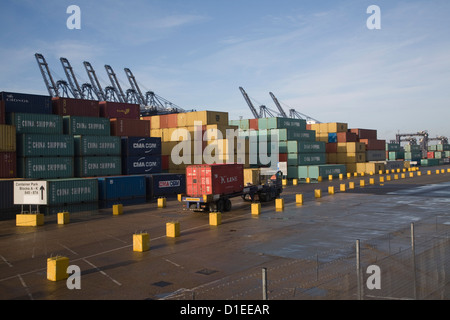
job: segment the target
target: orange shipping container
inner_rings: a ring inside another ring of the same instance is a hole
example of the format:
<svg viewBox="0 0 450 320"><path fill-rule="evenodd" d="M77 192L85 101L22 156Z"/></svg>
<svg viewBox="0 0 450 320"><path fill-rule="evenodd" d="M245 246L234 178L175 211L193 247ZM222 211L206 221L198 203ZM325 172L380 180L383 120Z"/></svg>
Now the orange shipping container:
<svg viewBox="0 0 450 320"><path fill-rule="evenodd" d="M169 114L165 115L160 115L160 128L177 128L178 126L178 114Z"/></svg>

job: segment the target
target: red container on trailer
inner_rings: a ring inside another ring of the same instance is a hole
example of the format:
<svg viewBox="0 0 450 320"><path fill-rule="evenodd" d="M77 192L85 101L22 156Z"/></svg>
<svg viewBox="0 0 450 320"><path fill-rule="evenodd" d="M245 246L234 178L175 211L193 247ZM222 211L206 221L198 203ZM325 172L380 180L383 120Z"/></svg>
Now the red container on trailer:
<svg viewBox="0 0 450 320"><path fill-rule="evenodd" d="M110 119L111 127L111 135L114 136L143 137L150 137L150 122L151 121L147 120L125 119Z"/></svg>
<svg viewBox="0 0 450 320"><path fill-rule="evenodd" d="M62 116L73 116L96 117L100 116L99 102L97 101L80 99L66 98L57 97L52 99L52 103L53 113Z"/></svg>
<svg viewBox="0 0 450 320"><path fill-rule="evenodd" d="M186 190L187 196L194 197L200 197L204 195L228 195L243 191L244 185L243 164L211 164L213 165L204 164L202 165L191 165L186 168Z"/></svg>
<svg viewBox="0 0 450 320"><path fill-rule="evenodd" d="M17 176L17 169L16 152L0 152L0 178L16 178Z"/></svg>
<svg viewBox="0 0 450 320"><path fill-rule="evenodd" d="M116 102L103 101L99 103L100 113L100 117L109 118L119 118L136 119L140 119L140 104L132 104Z"/></svg>

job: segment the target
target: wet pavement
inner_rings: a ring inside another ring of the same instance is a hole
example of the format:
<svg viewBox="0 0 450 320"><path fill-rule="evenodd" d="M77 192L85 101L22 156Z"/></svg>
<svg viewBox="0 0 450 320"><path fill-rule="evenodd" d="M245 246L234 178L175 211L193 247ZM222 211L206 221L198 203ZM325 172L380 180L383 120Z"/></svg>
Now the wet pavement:
<svg viewBox="0 0 450 320"><path fill-rule="evenodd" d="M237 198L233 200L233 211L222 214L222 225L210 227L208 214L185 211L176 199L168 199L166 208L158 209L156 203L152 203L124 208L124 215L113 217L111 209L72 214L68 225L58 225L55 216L46 216L44 227L16 227L15 220L0 221L0 299L64 300L68 299L127 300L160 299L181 291L192 291L233 275L244 274L256 268L279 265L302 260L314 259L319 252L322 260L338 259L348 253L356 239L369 240L403 229L413 222L438 217L441 224L450 225L450 173L426 175L427 169L422 167L422 176L407 177L379 184L379 175L298 185L286 187L282 196L285 200L285 210L276 213L274 202L264 203L260 215L252 217L249 203ZM52 282L46 279L47 257L68 256L71 265L77 265L81 270L81 290L69 290L65 281ZM142 253L133 251L133 233L148 232L150 236L150 250ZM166 237L166 222L179 221L181 231L180 237L173 239ZM234 295L224 289L221 294L216 292L212 298L223 299ZM304 194L304 205L295 205L295 196L298 192ZM314 189L322 189L322 198L314 199ZM336 193L332 195L327 194L328 186L335 186ZM347 183L347 191L341 193L338 186L343 183ZM355 190L348 190L349 181L355 182ZM368 184L370 177L375 179L375 185ZM365 180L365 187L359 187L360 180Z"/></svg>

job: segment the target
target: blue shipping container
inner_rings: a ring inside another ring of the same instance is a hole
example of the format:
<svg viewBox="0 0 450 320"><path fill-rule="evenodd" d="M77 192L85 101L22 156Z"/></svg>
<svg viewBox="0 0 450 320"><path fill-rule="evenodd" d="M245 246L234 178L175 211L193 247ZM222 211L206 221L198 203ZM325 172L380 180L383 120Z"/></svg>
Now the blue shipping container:
<svg viewBox="0 0 450 320"><path fill-rule="evenodd" d="M156 155L152 156L146 156L124 157L122 159L122 169L124 175L141 174L147 174L160 173L162 172L161 161L161 155Z"/></svg>
<svg viewBox="0 0 450 320"><path fill-rule="evenodd" d="M47 114L52 114L52 101L50 96L37 95L11 92L4 92L4 91L0 93L0 100L5 102L5 113L24 113Z"/></svg>
<svg viewBox="0 0 450 320"><path fill-rule="evenodd" d="M328 142L331 143L336 143L337 141L337 133L329 133L328 136Z"/></svg>
<svg viewBox="0 0 450 320"><path fill-rule="evenodd" d="M160 173L146 176L147 182L147 199L153 199L160 196L167 196L180 194L184 194L186 191L186 175L184 174Z"/></svg>
<svg viewBox="0 0 450 320"><path fill-rule="evenodd" d="M138 198L131 199L113 200L101 200L99 203L99 208L103 209L106 208L111 208L114 206L112 205L121 204L124 206L130 206L134 205L145 204L146 203L146 199L145 197L142 197Z"/></svg>
<svg viewBox="0 0 450 320"><path fill-rule="evenodd" d="M153 137L122 137L122 154L129 156L154 155L161 155L161 138Z"/></svg>
<svg viewBox="0 0 450 320"><path fill-rule="evenodd" d="M116 200L138 198L142 197L146 198L146 180L145 176L119 176L117 177L104 177L98 178L98 184L99 200Z"/></svg>

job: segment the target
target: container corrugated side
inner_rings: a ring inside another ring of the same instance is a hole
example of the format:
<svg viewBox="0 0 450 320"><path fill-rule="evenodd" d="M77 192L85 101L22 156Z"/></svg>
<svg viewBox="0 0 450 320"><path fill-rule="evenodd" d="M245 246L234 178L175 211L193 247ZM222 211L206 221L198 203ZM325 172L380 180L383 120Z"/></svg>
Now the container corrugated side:
<svg viewBox="0 0 450 320"><path fill-rule="evenodd" d="M119 200L146 197L146 176L121 176L119 177L98 177L99 196L99 200Z"/></svg>
<svg viewBox="0 0 450 320"><path fill-rule="evenodd" d="M312 178L313 179L317 179L319 176L324 178L328 178L328 176L339 177L339 174L343 174L344 176L347 172L346 167L343 163L342 165L337 164L335 165L332 164L328 165L308 166L308 177Z"/></svg>
<svg viewBox="0 0 450 320"><path fill-rule="evenodd" d="M298 153L297 163L299 166L308 165L322 164L326 164L326 153ZM288 154L288 166L289 164L289 155L291 154Z"/></svg>
<svg viewBox="0 0 450 320"><path fill-rule="evenodd" d="M287 153L325 153L326 151L326 143L321 141L311 142L313 141L299 141L293 140L295 141L288 141L287 144Z"/></svg>
<svg viewBox="0 0 450 320"><path fill-rule="evenodd" d="M74 143L73 136L67 135L34 134L19 134L17 137L17 153L18 157L41 157L39 156L48 157L74 157Z"/></svg>
<svg viewBox="0 0 450 320"><path fill-rule="evenodd" d="M142 137L150 137L150 120L121 119L111 119L111 135L114 136Z"/></svg>
<svg viewBox="0 0 450 320"><path fill-rule="evenodd" d="M53 113L63 116L71 116L94 117L99 117L100 113L99 102L94 100L75 99L71 98L65 98L57 97L52 99L52 105Z"/></svg>
<svg viewBox="0 0 450 320"><path fill-rule="evenodd" d="M90 203L98 201L98 183L97 179L61 179L55 180L47 180L48 183L47 200L49 206L63 204Z"/></svg>
<svg viewBox="0 0 450 320"><path fill-rule="evenodd" d="M154 155L152 156L145 156L123 157L122 160L122 172L124 175L143 174L161 173L162 169L161 159L161 155Z"/></svg>
<svg viewBox="0 0 450 320"><path fill-rule="evenodd" d="M46 179L69 178L74 178L74 161L73 157L22 157L17 160L17 167L18 177L30 179Z"/></svg>
<svg viewBox="0 0 450 320"><path fill-rule="evenodd" d="M0 152L0 178L13 178L17 177L17 164L16 153L14 152Z"/></svg>
<svg viewBox="0 0 450 320"><path fill-rule="evenodd" d="M10 92L0 92L0 100L4 101L5 108L5 112L8 113L14 112L17 113L25 113L48 114L52 114L52 108L51 97L49 96L38 95L22 93Z"/></svg>
<svg viewBox="0 0 450 320"><path fill-rule="evenodd" d="M120 175L122 172L122 161L121 157L113 156L95 156L91 157L75 157L75 177L88 177L105 176Z"/></svg>
<svg viewBox="0 0 450 320"><path fill-rule="evenodd" d="M91 135L110 136L110 123L109 119L105 118L93 117L71 116L63 116L64 130L64 134L75 135Z"/></svg>
<svg viewBox="0 0 450 320"><path fill-rule="evenodd" d="M122 151L123 155L131 156L148 155L160 155L162 147L161 142L161 138L151 137L122 137Z"/></svg>
<svg viewBox="0 0 450 320"><path fill-rule="evenodd" d="M180 194L184 194L186 191L186 174L160 173L146 176L147 188L147 199L153 199L160 196L167 196Z"/></svg>
<svg viewBox="0 0 450 320"><path fill-rule="evenodd" d="M78 135L74 136L75 156L121 156L121 141L120 137L106 136L85 136Z"/></svg>
<svg viewBox="0 0 450 320"><path fill-rule="evenodd" d="M31 133L40 134L63 134L63 121L61 116L52 114L43 114L21 113L7 113L6 120L7 124L14 125L16 129L17 134Z"/></svg>
<svg viewBox="0 0 450 320"><path fill-rule="evenodd" d="M100 116L106 118L118 118L139 119L140 117L140 104L133 104L105 101L99 103L100 112Z"/></svg>
<svg viewBox="0 0 450 320"><path fill-rule="evenodd" d="M0 152L15 152L16 150L16 133L15 126L11 125L0 125Z"/></svg>

